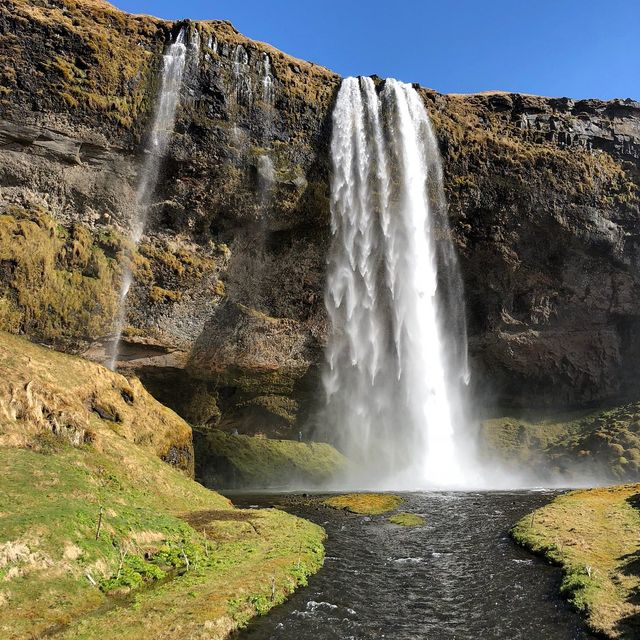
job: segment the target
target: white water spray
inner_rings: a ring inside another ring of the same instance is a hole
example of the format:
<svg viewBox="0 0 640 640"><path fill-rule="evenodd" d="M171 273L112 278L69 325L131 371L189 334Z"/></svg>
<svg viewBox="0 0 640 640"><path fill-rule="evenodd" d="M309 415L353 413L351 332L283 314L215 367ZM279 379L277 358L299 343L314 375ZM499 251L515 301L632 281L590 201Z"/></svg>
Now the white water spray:
<svg viewBox="0 0 640 640"><path fill-rule="evenodd" d="M157 183L162 160L174 129L176 112L180 97L180 93L187 54L186 37L186 30L182 27L175 41L168 48L163 57L161 81L156 108L144 162L141 169L137 191L135 208L130 230L130 241L134 247L139 244L145 229L148 208ZM110 358L107 365L111 370L115 370L119 353L119 348L126 319L127 299L133 279L130 251L125 259L118 303L118 314L115 327L115 335L112 345ZM199 37L195 29L190 46L197 54L199 46Z"/></svg>
<svg viewBox="0 0 640 640"><path fill-rule="evenodd" d="M422 99L410 85L387 79L380 97L371 78L349 78L343 81L333 114L331 207L333 240L329 263L325 302L332 328L326 351L327 364L323 376L327 404L323 421L345 453L355 461L361 471L353 481L361 485L390 486L397 488L458 487L465 484L465 469L456 440L455 428L462 419L458 390L468 376L463 302L454 298L462 292L446 223L442 218L442 175L436 141ZM448 273L438 273L438 262ZM446 297L439 288L439 283L445 285Z"/></svg>

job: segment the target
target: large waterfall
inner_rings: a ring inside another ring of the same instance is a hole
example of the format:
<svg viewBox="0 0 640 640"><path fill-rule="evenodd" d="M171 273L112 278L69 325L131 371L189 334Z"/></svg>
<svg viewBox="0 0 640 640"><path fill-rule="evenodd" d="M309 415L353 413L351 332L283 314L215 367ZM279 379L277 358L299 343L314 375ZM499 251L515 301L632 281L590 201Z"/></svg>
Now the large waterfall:
<svg viewBox="0 0 640 640"><path fill-rule="evenodd" d="M139 176L135 208L130 225L130 239L133 247L137 246L141 239L146 225L147 213L157 182L162 160L174 129L176 112L180 97L180 93L187 55L186 32L184 26L179 32L175 40L167 49L163 57L160 86L152 126L145 151L146 155ZM130 252L127 252L123 266L123 274L120 288L114 340L112 344L110 358L107 366L112 370L116 369L120 343L126 319L127 309L127 299L133 278ZM197 49L199 41L196 29L191 47Z"/></svg>
<svg viewBox="0 0 640 640"><path fill-rule="evenodd" d="M465 321L460 282L446 219L439 154L425 106L412 86L388 79L379 95L371 78L344 79L333 114L331 207L333 240L329 262L325 302L332 328L326 350L326 365L323 377L327 405L322 419L343 450L356 462L361 472L354 481L364 484L405 488L464 485L465 471L455 433L464 421L459 390L467 380Z"/></svg>

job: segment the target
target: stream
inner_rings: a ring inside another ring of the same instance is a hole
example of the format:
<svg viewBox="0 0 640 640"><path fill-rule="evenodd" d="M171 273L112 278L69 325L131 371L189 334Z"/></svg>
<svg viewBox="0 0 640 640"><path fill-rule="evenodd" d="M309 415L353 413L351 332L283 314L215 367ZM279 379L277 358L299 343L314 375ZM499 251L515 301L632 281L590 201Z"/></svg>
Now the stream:
<svg viewBox="0 0 640 640"><path fill-rule="evenodd" d="M592 640L576 613L557 595L562 572L515 545L508 536L509 527L528 512L548 502L557 492L553 491L475 492L439 492L403 494L406 500L401 510L425 516L426 525L409 529L386 523L384 516L366 517L331 510L292 499L292 495L230 495L237 507L276 506L324 526L327 534L325 567L286 602L236 635L237 640L262 639L311 640L427 639L438 640Z"/></svg>

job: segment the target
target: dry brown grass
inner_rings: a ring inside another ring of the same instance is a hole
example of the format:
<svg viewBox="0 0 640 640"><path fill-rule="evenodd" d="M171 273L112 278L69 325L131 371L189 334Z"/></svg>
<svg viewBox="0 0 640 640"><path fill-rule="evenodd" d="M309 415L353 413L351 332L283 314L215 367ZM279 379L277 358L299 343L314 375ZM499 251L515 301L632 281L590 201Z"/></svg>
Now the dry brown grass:
<svg viewBox="0 0 640 640"><path fill-rule="evenodd" d="M3 382L0 386L0 446L39 447L56 441L41 440L50 436L61 438L76 446L89 444L99 450L104 449L105 439L114 434L165 458L173 448L188 454L182 461L183 468L191 473L193 462L191 456L191 431L189 426L173 412L153 399L137 379L127 379L96 364L35 345L21 338L0 332L0 377Z"/></svg>

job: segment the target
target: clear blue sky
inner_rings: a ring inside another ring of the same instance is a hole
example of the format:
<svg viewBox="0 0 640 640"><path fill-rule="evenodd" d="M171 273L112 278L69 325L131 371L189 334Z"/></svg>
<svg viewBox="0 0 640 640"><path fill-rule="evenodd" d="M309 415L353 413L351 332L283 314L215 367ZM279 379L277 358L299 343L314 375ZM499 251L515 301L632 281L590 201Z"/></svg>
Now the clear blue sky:
<svg viewBox="0 0 640 640"><path fill-rule="evenodd" d="M238 30L251 38L267 42L289 54L326 66L343 75L377 75L415 82L442 92L471 92L494 89L556 96L640 99L640 0L237 0L110 0L119 8L136 13L146 13L169 19L229 19Z"/></svg>

